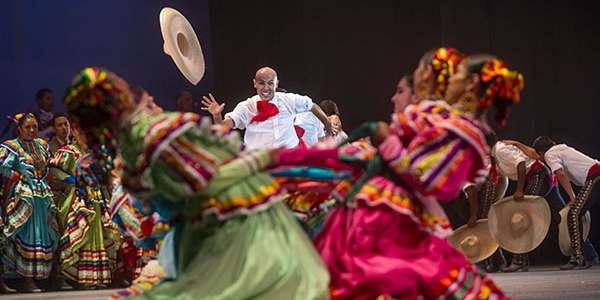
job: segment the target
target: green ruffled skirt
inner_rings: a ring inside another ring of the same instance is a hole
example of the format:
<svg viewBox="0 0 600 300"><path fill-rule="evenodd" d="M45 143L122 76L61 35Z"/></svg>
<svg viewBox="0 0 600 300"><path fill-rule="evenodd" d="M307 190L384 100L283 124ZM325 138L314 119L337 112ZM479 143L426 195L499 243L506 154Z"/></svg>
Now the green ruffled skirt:
<svg viewBox="0 0 600 300"><path fill-rule="evenodd" d="M284 203L276 203L264 211L236 217L223 222L214 217L197 229L187 223L182 228L179 258L190 257L190 261L179 264L187 266L179 274L176 280L163 282L146 293L134 299L303 299L329 299L329 275L315 249L287 208Z"/></svg>

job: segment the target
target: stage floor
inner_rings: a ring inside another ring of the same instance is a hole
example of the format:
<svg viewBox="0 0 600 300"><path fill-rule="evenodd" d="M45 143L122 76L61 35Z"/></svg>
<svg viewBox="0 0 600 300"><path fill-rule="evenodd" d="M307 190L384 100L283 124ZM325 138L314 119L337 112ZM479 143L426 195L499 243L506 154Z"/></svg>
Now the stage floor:
<svg viewBox="0 0 600 300"><path fill-rule="evenodd" d="M600 266L597 265L585 270L560 271L557 264L552 266L532 266L528 272L506 273L494 273L492 276L509 297L518 300L541 299L546 300L583 300L600 299ZM108 296L116 290L94 290L88 291L48 292L36 294L28 294L0 295L0 299L82 299L91 300L108 299Z"/></svg>
<svg viewBox="0 0 600 300"><path fill-rule="evenodd" d="M560 271L558 265L551 266L532 266L528 272L504 273L493 273L492 276L509 297L518 300L541 299L548 300L565 300L600 299L600 265L595 265L588 269L582 270Z"/></svg>

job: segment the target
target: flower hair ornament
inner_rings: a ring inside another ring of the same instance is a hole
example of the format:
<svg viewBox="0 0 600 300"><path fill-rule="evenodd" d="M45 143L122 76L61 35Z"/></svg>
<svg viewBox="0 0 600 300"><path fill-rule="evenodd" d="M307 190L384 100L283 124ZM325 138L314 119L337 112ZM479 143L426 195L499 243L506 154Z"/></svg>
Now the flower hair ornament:
<svg viewBox="0 0 600 300"><path fill-rule="evenodd" d="M508 69L507 65L500 59L494 58L485 63L482 68L480 76L484 86L488 86L480 102L479 107L482 110L492 105L497 107L495 118L497 124L501 126L505 125L509 110L509 106L520 101L520 93L524 87L524 78L522 74L517 71Z"/></svg>
<svg viewBox="0 0 600 300"><path fill-rule="evenodd" d="M88 147L97 161L102 167L103 171L107 172L114 167L113 158L116 154L116 142L115 135L106 124L109 121L118 117L120 113L117 108L119 104L122 106L129 106L128 97L117 85L123 81L115 74L105 69L97 67L87 67L77 74L71 83L64 98L64 102L70 117L76 127L80 129L84 139L87 140Z"/></svg>
<svg viewBox="0 0 600 300"><path fill-rule="evenodd" d="M448 80L455 72L457 67L460 63L460 62L467 56L456 49L452 48L440 48L435 51L431 65L435 74L436 85L434 90L435 96L439 98L443 98L446 88L448 84Z"/></svg>
<svg viewBox="0 0 600 300"><path fill-rule="evenodd" d="M64 102L75 123L80 123L80 117L76 112L85 107L95 107L112 117L118 117L118 112L112 100L108 96L117 91L111 79L113 74L108 70L96 67L87 67L82 70L73 80L70 85L65 97ZM122 98L120 94L118 98ZM123 99L118 100L123 102Z"/></svg>
<svg viewBox="0 0 600 300"><path fill-rule="evenodd" d="M13 120L18 126L20 119L24 116L35 117L34 114L28 112L26 113L20 113L16 114L13 118Z"/></svg>

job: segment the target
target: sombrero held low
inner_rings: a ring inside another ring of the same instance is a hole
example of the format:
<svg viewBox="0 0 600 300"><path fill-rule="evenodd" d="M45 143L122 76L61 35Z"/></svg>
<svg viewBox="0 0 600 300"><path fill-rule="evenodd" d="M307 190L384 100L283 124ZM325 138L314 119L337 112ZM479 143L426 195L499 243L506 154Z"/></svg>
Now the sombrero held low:
<svg viewBox="0 0 600 300"><path fill-rule="evenodd" d="M561 220L559 224L559 233L558 237L559 247L562 254L566 256L570 256L572 251L567 219L568 213L571 206L565 206L559 213L561 217ZM590 229L591 220L591 216L589 211L587 211L581 221L581 225L583 228L583 235L582 240L584 241L588 237Z"/></svg>
<svg viewBox="0 0 600 300"><path fill-rule="evenodd" d="M496 184L495 185L494 202L496 202L502 199L506 193L509 183L508 177L498 174L498 180Z"/></svg>
<svg viewBox="0 0 600 300"><path fill-rule="evenodd" d="M491 206L488 218L490 232L498 242L501 247L515 254L523 254L531 251L541 244L545 237L549 229L551 215L549 206L543 197L526 195L523 201L515 201L512 196L506 197Z"/></svg>
<svg viewBox="0 0 600 300"><path fill-rule="evenodd" d="M195 85L202 79L205 71L205 63L202 49L196 34L193 28L186 18L181 13L174 9L169 7L164 7L159 14L161 32L164 40L164 52L172 58L178 68L188 81Z"/></svg>
<svg viewBox="0 0 600 300"><path fill-rule="evenodd" d="M488 227L488 219L479 219L475 227L469 228L466 224L456 229L452 235L447 238L448 242L456 249L462 252L471 263L476 263L485 259L492 255L498 247L498 243L491 234Z"/></svg>

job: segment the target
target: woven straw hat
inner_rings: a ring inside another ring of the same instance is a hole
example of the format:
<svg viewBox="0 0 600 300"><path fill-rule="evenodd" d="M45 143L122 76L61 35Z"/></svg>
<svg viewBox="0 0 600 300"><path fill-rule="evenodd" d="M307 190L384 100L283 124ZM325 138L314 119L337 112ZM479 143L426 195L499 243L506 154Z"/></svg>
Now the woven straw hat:
<svg viewBox="0 0 600 300"><path fill-rule="evenodd" d="M196 34L193 28L186 18L178 11L169 7L164 7L161 11L159 16L161 32L164 40L164 51L167 55L171 56L177 67L190 83L196 85L203 77L205 70L205 63L202 50Z"/></svg>
<svg viewBox="0 0 600 300"><path fill-rule="evenodd" d="M551 216L549 206L543 197L526 195L523 201L516 202L511 195L497 202L491 207L488 218L490 231L501 247L515 254L520 254L529 252L537 247L544 239L549 229Z"/></svg>
<svg viewBox="0 0 600 300"><path fill-rule="evenodd" d="M498 174L498 180L495 186L494 202L501 200L504 196L508 188L509 182L509 181L508 177Z"/></svg>
<svg viewBox="0 0 600 300"><path fill-rule="evenodd" d="M491 234L488 228L488 219L479 219L475 227L469 228L466 224L456 229L452 235L447 238L448 242L456 249L462 252L471 263L476 263L490 257L495 252L498 247L498 244Z"/></svg>
<svg viewBox="0 0 600 300"><path fill-rule="evenodd" d="M559 224L559 234L558 238L559 246L561 253L567 256L571 256L571 242L569 234L567 218L568 212L571 206L565 206L559 213L561 217L561 220ZM587 239L590 229L591 220L591 216L588 210L581 221L581 225L583 228L583 236L582 240Z"/></svg>

